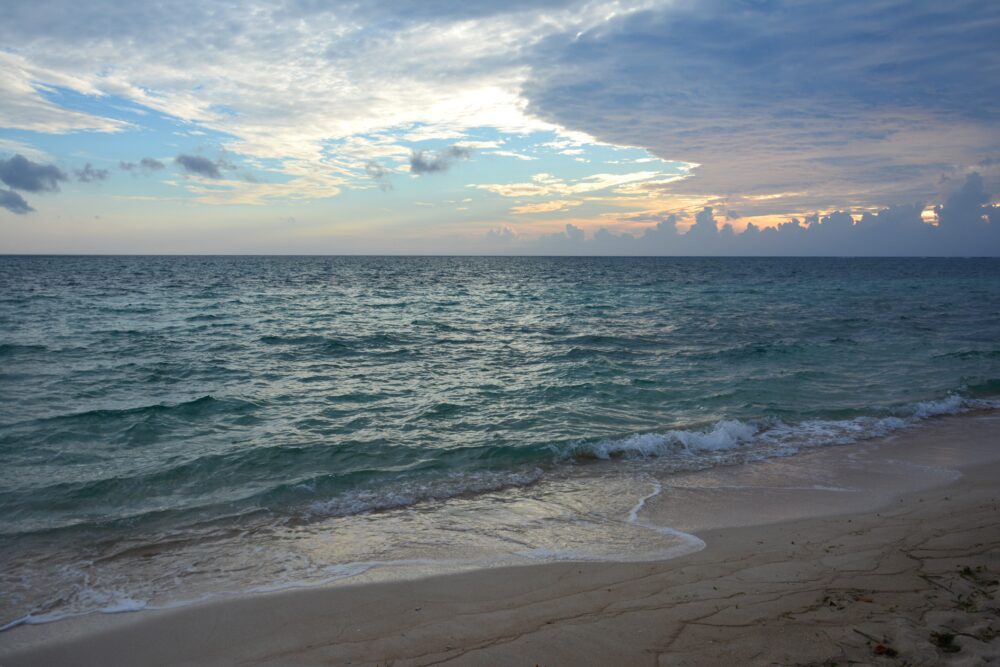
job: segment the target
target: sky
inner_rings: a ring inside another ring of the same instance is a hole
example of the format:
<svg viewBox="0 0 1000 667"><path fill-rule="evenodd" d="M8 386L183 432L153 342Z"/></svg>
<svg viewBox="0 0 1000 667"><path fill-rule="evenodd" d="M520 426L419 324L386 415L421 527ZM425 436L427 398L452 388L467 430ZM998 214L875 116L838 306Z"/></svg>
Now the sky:
<svg viewBox="0 0 1000 667"><path fill-rule="evenodd" d="M462 0L277 1L273 2L10 0L0 15L0 253L110 253L781 255L1000 255L1000 4L993 0L908 1L696 0Z"/></svg>

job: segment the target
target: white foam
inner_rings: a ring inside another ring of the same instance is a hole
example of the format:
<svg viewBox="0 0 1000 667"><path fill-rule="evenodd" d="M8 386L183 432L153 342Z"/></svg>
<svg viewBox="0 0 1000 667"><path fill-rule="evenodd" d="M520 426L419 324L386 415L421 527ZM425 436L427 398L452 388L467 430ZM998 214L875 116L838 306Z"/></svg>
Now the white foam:
<svg viewBox="0 0 1000 667"><path fill-rule="evenodd" d="M10 622L0 627L0 633L22 625L40 625L71 618L87 615L93 613L114 614L140 611L147 608L147 603L142 600L138 600L125 596L120 596L92 591L91 597L100 598L112 598L111 602L102 606L81 611L74 611L70 610L37 614L31 613Z"/></svg>
<svg viewBox="0 0 1000 667"><path fill-rule="evenodd" d="M662 484L654 480L652 492L640 498L630 511L628 517L628 522L639 527L651 530L661 534L677 538L681 541L681 544L659 553L659 558L670 559L697 552L705 548L706 543L694 534L683 532L667 526L659 526L639 520L638 516L640 511L644 508L646 502L662 493Z"/></svg>
<svg viewBox="0 0 1000 667"><path fill-rule="evenodd" d="M315 579L290 580L249 588L246 592L250 594L270 593L305 588L319 587L331 584L347 578L358 576L382 564L375 562L357 562L339 565L335 565L324 568L325 577Z"/></svg>
<svg viewBox="0 0 1000 667"><path fill-rule="evenodd" d="M671 431L669 435L683 444L686 449L697 451L713 451L731 449L752 440L758 431L758 427L752 423L748 423L737 420L724 420L717 423L711 430L704 432L680 431Z"/></svg>
<svg viewBox="0 0 1000 667"><path fill-rule="evenodd" d="M584 452L601 459L623 457L627 458L660 456L677 450L694 452L717 451L732 449L751 441L760 429L756 424L735 420L721 420L709 429L700 431L694 430L672 430L662 433L635 434L619 440L611 440L577 446L574 453Z"/></svg>
<svg viewBox="0 0 1000 667"><path fill-rule="evenodd" d="M675 429L663 432L639 433L619 439L577 444L570 449L569 456L591 456L601 459L624 458L648 458L675 455L693 455L710 456L754 447L760 450L756 456L747 451L748 459L795 454L803 447L849 444L861 440L885 436L932 417L966 412L971 410L1000 408L1000 399L969 399L954 394L936 401L917 402L895 410L895 414L881 417L865 416L841 420L813 419L791 424L778 420L765 420L749 422L732 419L719 421L707 429ZM723 462L733 462L727 459L719 459Z"/></svg>
<svg viewBox="0 0 1000 667"><path fill-rule="evenodd" d="M163 610L174 609L215 600L227 599L249 594L263 594L303 588L321 587L348 578L360 575L376 567L383 565L402 565L419 564L415 561L375 561L350 563L325 567L324 571L327 576L316 579L286 580L236 591L223 591L204 594L157 604L153 604L111 592L103 592L88 588L79 595L84 600L110 599L111 602L102 606L78 606L62 611L37 614L32 612L0 627L1 632L23 625L40 625L90 615L95 613L108 614L126 613L147 610Z"/></svg>
<svg viewBox="0 0 1000 667"><path fill-rule="evenodd" d="M123 613L138 611L145 609L147 605L145 601L128 598L124 598L111 605L104 607L99 610L100 613L110 614Z"/></svg>
<svg viewBox="0 0 1000 667"><path fill-rule="evenodd" d="M646 501L658 495L662 492L662 484L656 480L653 484L653 490L648 494L640 498L634 507L632 507L629 513L628 518L629 523L637 524L639 512L644 508Z"/></svg>
<svg viewBox="0 0 1000 667"><path fill-rule="evenodd" d="M934 416L946 414L956 414L970 409L974 409L980 401L965 399L957 395L953 394L945 398L937 401L918 402L912 406L912 413L915 418L919 419L923 419Z"/></svg>
<svg viewBox="0 0 1000 667"><path fill-rule="evenodd" d="M533 548L514 552L514 555L527 558L548 561L603 561L607 559L592 554L588 554L577 550L556 550L544 548Z"/></svg>

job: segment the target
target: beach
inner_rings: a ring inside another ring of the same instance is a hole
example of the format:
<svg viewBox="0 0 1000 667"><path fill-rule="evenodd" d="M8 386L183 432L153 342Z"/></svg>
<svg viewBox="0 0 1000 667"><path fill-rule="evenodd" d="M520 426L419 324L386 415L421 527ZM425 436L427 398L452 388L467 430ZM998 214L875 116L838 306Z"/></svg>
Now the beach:
<svg viewBox="0 0 1000 667"><path fill-rule="evenodd" d="M336 664L369 665L792 664L989 664L1000 656L1000 448L1000 414L989 412L939 418L883 439L807 452L796 456L662 478L663 491L640 508L641 520L652 525L683 515L672 527L694 533L706 547L678 558L646 563L570 562L476 570L416 579L360 583L237 598L172 610L88 616L52 624L19 627L0 635L0 665ZM824 469L825 483L802 487L788 466L800 471Z"/></svg>
<svg viewBox="0 0 1000 667"><path fill-rule="evenodd" d="M415 665L529 666L1000 665L1000 111L1000 0L835 2L674 0L147 2L46 0L0 4L0 518L0 667Z"/></svg>

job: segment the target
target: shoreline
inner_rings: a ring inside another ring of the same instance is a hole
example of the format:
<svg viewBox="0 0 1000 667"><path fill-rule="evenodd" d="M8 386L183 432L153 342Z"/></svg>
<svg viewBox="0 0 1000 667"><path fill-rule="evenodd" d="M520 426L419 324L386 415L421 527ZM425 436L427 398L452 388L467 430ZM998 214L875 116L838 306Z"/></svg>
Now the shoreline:
<svg viewBox="0 0 1000 667"><path fill-rule="evenodd" d="M476 570L406 580L353 583L220 600L164 611L82 617L45 625L22 626L0 634L0 665L64 664L398 664L631 664L635 663L708 664L724 660L822 664L826 661L873 661L893 650L914 665L1000 653L1000 595L996 581L1000 576L1000 450L1000 414L993 412L949 417L875 441L814 450L794 456L671 476L659 493L645 497L629 518L694 534L706 543L704 550L668 560L645 562L559 562ZM828 466L839 459L846 462L830 475L832 485L796 486L796 471ZM962 649L954 654L932 643L931 632L950 636ZM872 460L895 465L905 453L902 467L877 469ZM941 473L961 471L959 479Z"/></svg>

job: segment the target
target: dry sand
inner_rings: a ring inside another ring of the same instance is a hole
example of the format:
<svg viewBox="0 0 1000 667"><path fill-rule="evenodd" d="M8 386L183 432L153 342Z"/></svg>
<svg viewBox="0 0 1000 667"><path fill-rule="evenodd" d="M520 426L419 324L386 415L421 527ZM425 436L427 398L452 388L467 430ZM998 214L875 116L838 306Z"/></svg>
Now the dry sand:
<svg viewBox="0 0 1000 667"><path fill-rule="evenodd" d="M423 579L299 591L216 602L169 611L86 618L42 626L21 627L0 635L0 665L397 665L889 665L1000 665L1000 416L989 414L945 419L881 442L838 448L707 473L711 494L690 475L664 480L665 491L649 509L649 517L688 516L708 546L698 553L659 563L560 563L467 572ZM853 494L824 489L774 488L789 466L827 466L838 459L852 462L831 476L831 484L853 484ZM893 476L880 488L881 464L903 460L913 474Z"/></svg>

